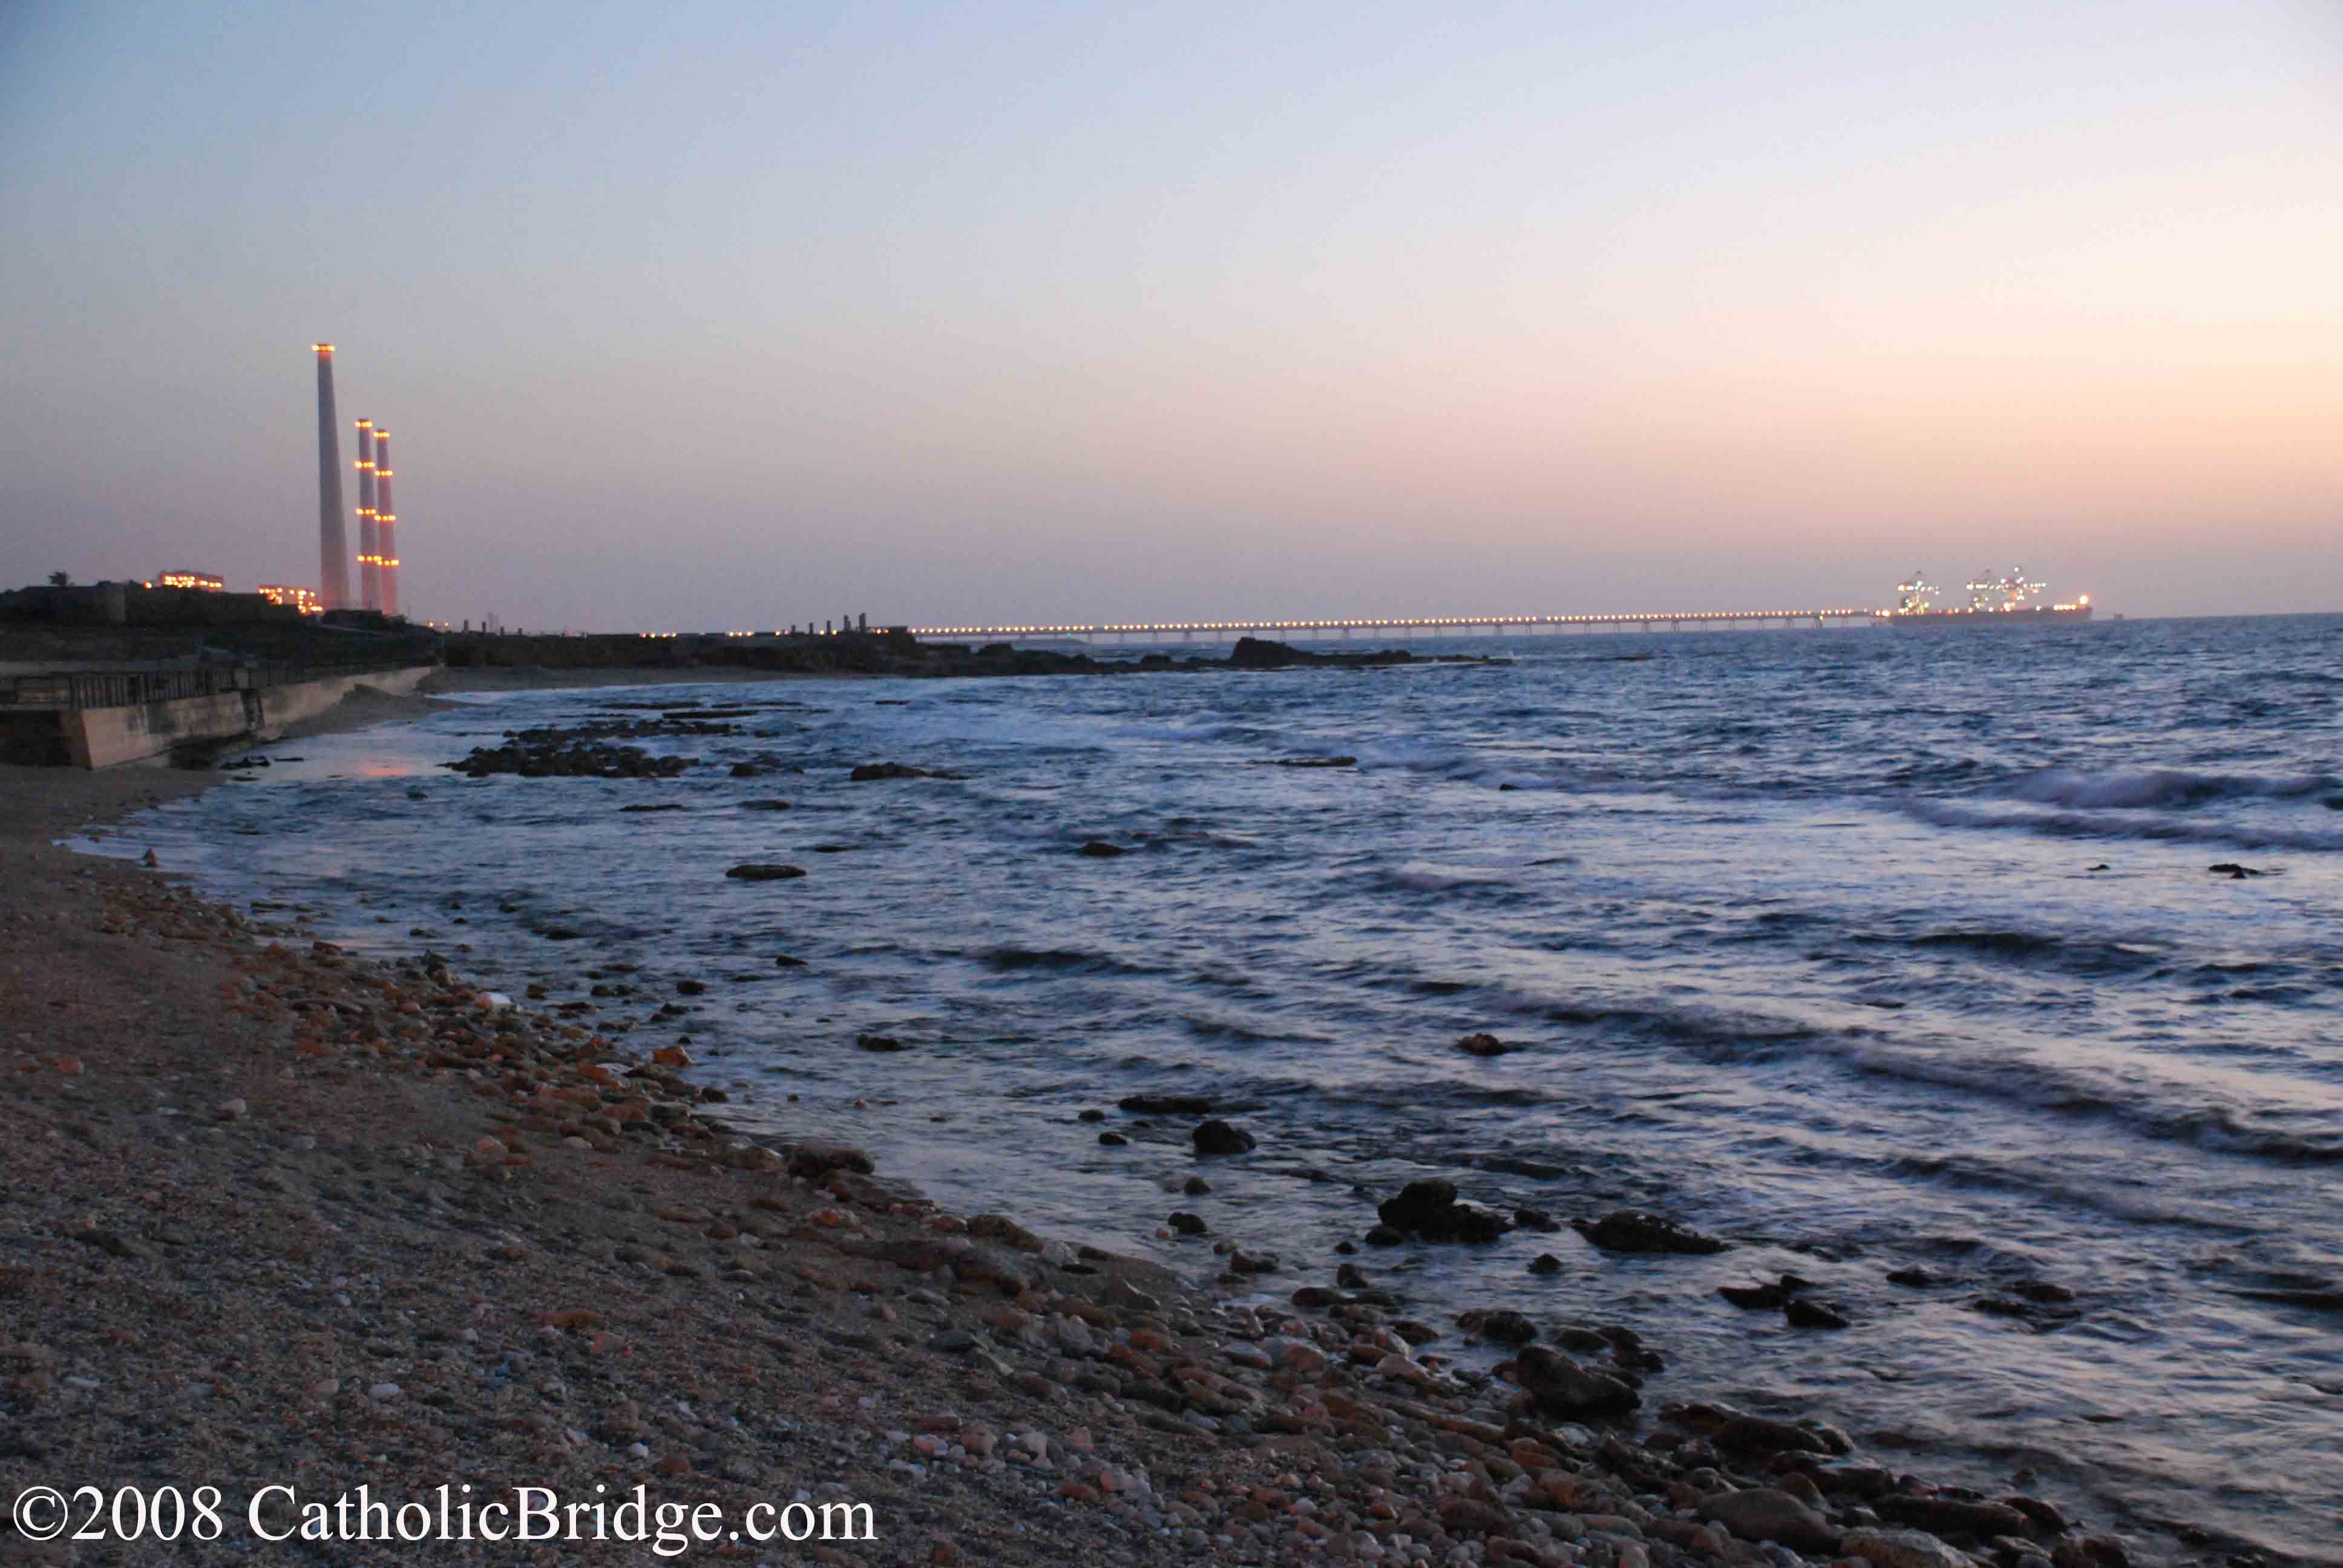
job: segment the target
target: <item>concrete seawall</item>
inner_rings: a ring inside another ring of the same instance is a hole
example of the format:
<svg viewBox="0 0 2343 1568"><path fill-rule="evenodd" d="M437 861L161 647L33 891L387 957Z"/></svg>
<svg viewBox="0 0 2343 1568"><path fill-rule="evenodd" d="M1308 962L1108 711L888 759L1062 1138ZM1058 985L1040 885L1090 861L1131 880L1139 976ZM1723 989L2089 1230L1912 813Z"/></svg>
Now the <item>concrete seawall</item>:
<svg viewBox="0 0 2343 1568"><path fill-rule="evenodd" d="M277 738L291 726L327 712L357 688L368 688L399 696L409 695L437 666L423 666L319 678L272 687L117 707L85 708L60 713L67 758L73 766L96 769L166 755L184 748L239 740L260 742Z"/></svg>

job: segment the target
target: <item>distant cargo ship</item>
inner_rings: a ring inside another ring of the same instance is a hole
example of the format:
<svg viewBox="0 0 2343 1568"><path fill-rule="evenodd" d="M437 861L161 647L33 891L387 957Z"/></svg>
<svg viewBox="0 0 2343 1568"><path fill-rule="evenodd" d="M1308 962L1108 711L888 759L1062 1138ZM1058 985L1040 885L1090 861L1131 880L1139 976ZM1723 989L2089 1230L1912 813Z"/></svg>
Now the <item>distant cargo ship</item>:
<svg viewBox="0 0 2343 1568"><path fill-rule="evenodd" d="M1985 573L1966 586L1971 598L1966 606L1939 606L1936 601L1939 591L1920 571L1898 587L1899 599L1896 606L1877 612L1880 620L1897 626L1935 627L2088 622L2094 614L2088 594L2069 602L2047 602L2046 584L2026 578L2022 568L2015 568L2006 574Z"/></svg>

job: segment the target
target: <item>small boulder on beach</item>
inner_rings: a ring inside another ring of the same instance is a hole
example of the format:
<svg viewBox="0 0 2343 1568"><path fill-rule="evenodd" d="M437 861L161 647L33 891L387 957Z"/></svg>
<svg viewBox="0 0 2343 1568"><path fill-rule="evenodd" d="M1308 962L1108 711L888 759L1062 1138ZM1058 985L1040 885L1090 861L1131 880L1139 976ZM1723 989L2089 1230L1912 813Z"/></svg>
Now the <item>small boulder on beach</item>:
<svg viewBox="0 0 2343 1568"><path fill-rule="evenodd" d="M1524 1347L1513 1362L1515 1381L1529 1392L1541 1411L1567 1418L1624 1414L1641 1405L1641 1394L1626 1379L1586 1366L1565 1353L1534 1344Z"/></svg>

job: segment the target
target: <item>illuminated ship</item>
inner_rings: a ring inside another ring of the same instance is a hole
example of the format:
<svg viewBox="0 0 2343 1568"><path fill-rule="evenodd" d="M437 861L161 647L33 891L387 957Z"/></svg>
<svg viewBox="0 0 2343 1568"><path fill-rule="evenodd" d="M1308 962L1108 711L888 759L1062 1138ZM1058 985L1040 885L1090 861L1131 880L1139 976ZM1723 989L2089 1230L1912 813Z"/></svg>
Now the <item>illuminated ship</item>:
<svg viewBox="0 0 2343 1568"><path fill-rule="evenodd" d="M1966 606L1943 607L1936 604L1937 588L1919 571L1899 586L1896 605L1876 612L1879 619L1894 625L1930 627L2087 622L2094 614L2088 594L2069 602L2048 602L2046 583L2027 579L2020 568L2012 568L2006 574L1984 573L1966 586L1970 598Z"/></svg>

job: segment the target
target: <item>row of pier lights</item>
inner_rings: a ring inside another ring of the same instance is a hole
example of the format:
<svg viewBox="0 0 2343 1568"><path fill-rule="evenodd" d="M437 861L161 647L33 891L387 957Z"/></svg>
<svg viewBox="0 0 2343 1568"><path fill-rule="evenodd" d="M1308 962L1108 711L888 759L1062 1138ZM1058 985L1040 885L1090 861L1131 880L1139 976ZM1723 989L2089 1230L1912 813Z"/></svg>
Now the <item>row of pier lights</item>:
<svg viewBox="0 0 2343 1568"><path fill-rule="evenodd" d="M907 629L920 638L1115 637L1148 636L1179 638L1230 634L1347 635L1354 631L1384 632L1483 630L1496 636L1514 628L1526 631L1540 628L1670 627L1725 624L1870 623L1887 613L1864 607L1721 611L1681 611L1614 614L1535 615L1525 614L1437 617L989 626L914 626Z"/></svg>

